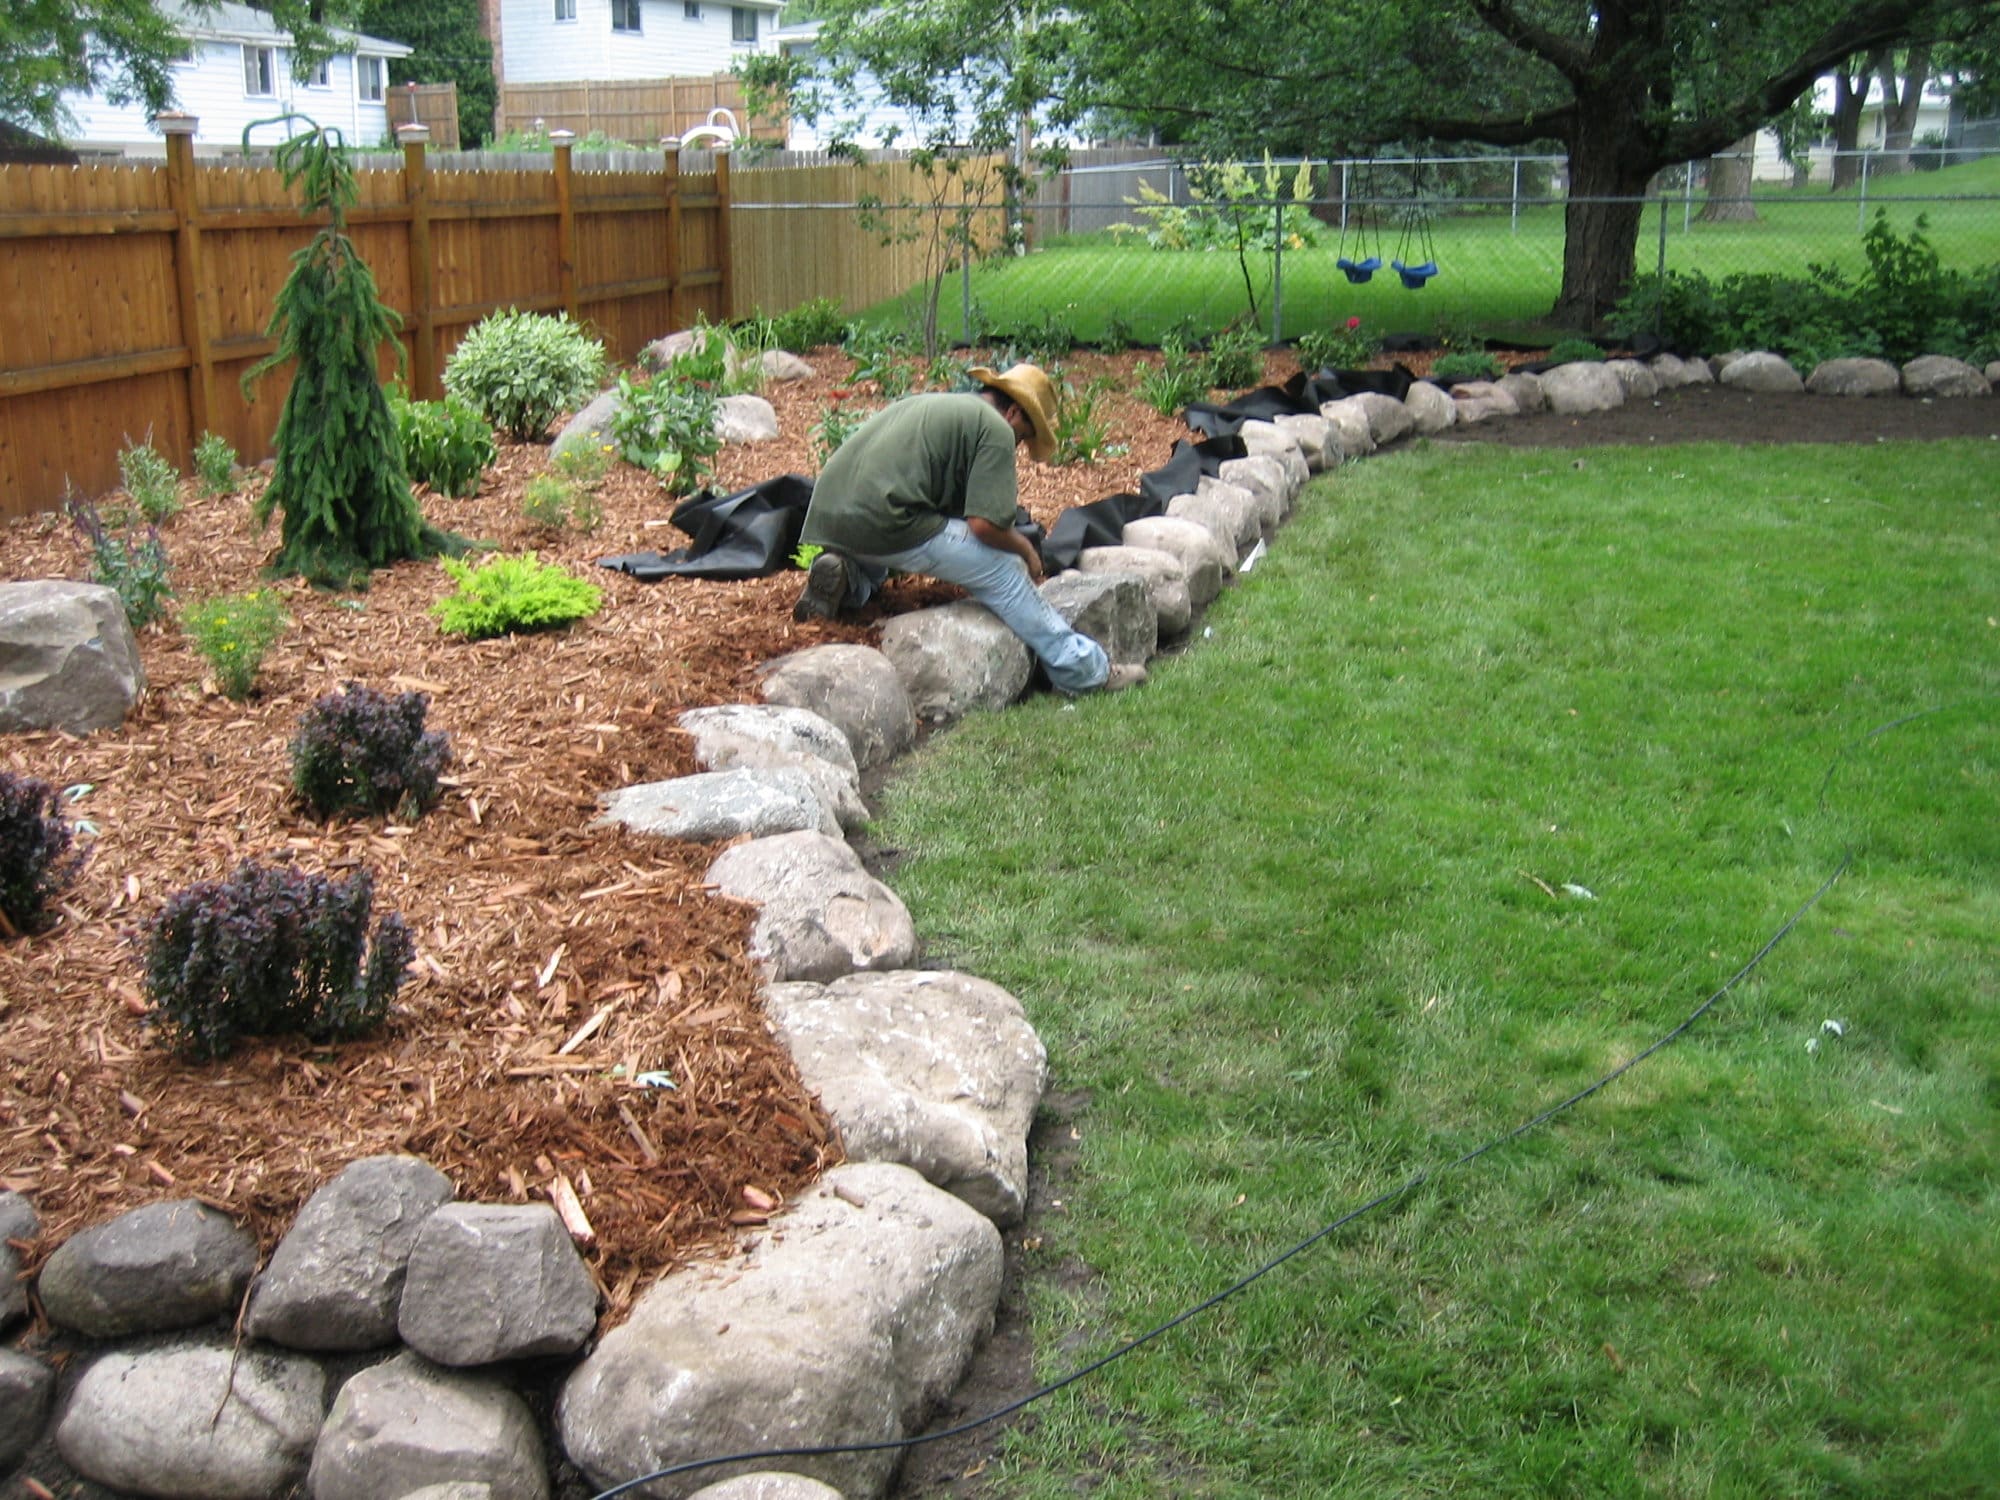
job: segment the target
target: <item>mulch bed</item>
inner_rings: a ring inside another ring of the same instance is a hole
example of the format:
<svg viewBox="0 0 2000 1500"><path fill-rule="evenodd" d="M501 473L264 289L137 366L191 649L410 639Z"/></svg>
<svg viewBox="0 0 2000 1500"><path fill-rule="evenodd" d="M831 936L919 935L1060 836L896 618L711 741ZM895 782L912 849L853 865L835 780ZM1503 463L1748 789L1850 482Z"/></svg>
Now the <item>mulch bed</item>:
<svg viewBox="0 0 2000 1500"><path fill-rule="evenodd" d="M565 631L470 644L440 635L428 612L448 581L428 563L385 569L365 595L318 595L292 580L277 585L292 623L246 704L220 697L173 623L141 634L150 692L125 726L84 738L33 733L0 740L0 767L82 792L70 815L92 827L89 862L50 933L0 942L0 1185L29 1195L43 1221L35 1257L83 1226L152 1200L195 1196L233 1214L270 1249L310 1192L361 1155L411 1151L447 1172L465 1199L528 1202L573 1189L596 1235L586 1252L614 1323L656 1274L763 1213L839 1157L838 1140L763 1023L745 911L703 885L715 849L587 828L603 791L694 769L674 716L692 706L758 700L757 669L771 658L829 640L874 641L880 617L953 596L925 581L895 582L858 622L793 624L794 575L742 583L641 583L593 566L597 557L682 543L665 519L672 504L644 474L620 468L603 488L604 525L592 535L541 533L520 516L523 487L546 468L545 447L507 445L475 498L421 497L432 522L587 573L606 590L602 613ZM335 874L371 867L378 910L399 909L417 937L419 958L381 1034L339 1047L266 1039L217 1064L177 1060L147 1027L137 933L167 895L254 856ZM419 822L314 823L289 797L287 745L306 706L347 681L431 696L429 726L449 733L457 756L446 801ZM1595 416L1491 422L1450 438L1564 446L1593 441L1848 441L2000 432L2000 403L1748 398L1697 389ZM1121 452L1069 467L1023 465L1023 502L1045 526L1065 508L1132 487L1186 431L1128 396L1138 355L1076 355L1065 367L1079 385L1103 374L1117 387L1101 407ZM253 588L276 537L251 525L247 493L191 503L162 532L183 601ZM814 467L810 432L827 403L877 404L873 390L846 391L846 357L823 351L812 380L767 388L785 434L778 443L725 450L718 478L728 488ZM87 577L87 551L66 522L47 515L0 526L0 577ZM1291 375L1290 355L1275 353L1266 378ZM656 1070L677 1086L645 1089L633 1081Z"/></svg>

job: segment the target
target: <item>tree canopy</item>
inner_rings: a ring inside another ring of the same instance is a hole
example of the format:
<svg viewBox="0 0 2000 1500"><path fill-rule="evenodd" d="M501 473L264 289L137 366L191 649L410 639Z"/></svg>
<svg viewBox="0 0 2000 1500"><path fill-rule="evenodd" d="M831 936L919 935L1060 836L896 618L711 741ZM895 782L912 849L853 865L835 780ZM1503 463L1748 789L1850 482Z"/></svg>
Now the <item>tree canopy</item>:
<svg viewBox="0 0 2000 1500"><path fill-rule="evenodd" d="M477 0L365 0L361 28L368 34L404 43L414 49L410 57L389 63L392 83L453 83L456 87L461 145L469 148L483 143L491 133L497 97L491 42L480 32Z"/></svg>

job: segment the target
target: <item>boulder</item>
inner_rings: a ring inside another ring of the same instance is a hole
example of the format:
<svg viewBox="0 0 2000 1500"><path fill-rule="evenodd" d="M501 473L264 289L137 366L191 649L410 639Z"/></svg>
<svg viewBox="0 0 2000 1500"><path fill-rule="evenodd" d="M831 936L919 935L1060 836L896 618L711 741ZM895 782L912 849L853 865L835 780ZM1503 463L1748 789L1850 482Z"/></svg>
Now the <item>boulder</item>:
<svg viewBox="0 0 2000 1500"><path fill-rule="evenodd" d="M771 349L763 352L758 361L761 378L767 381L778 383L787 383L813 378L815 373L812 366L797 354L781 349Z"/></svg>
<svg viewBox="0 0 2000 1500"><path fill-rule="evenodd" d="M36 1290L51 1322L93 1338L106 1339L188 1328L218 1317L234 1315L257 1264L256 1242L227 1216L191 1199L149 1204L78 1232L55 1251L42 1269Z"/></svg>
<svg viewBox="0 0 2000 1500"><path fill-rule="evenodd" d="M1715 368L1711 361L1703 359L1691 359L1684 362L1683 372L1685 385L1713 385L1716 381Z"/></svg>
<svg viewBox="0 0 2000 1500"><path fill-rule="evenodd" d="M695 763L704 771L787 768L803 771L844 829L853 830L867 821L868 811L860 796L858 768L844 734L835 725L807 709L761 704L737 704L687 710L678 717L677 724L694 738Z"/></svg>
<svg viewBox="0 0 2000 1500"><path fill-rule="evenodd" d="M1260 459L1277 464L1274 487L1281 515L1288 514L1293 501L1310 478L1311 466L1296 437L1273 421L1244 421L1238 432L1248 451L1247 459L1224 460L1219 469L1219 477L1255 491L1258 487L1229 472L1232 467Z"/></svg>
<svg viewBox="0 0 2000 1500"><path fill-rule="evenodd" d="M1320 414L1333 430L1344 459L1356 459L1372 453L1377 446L1367 411L1356 396L1321 404Z"/></svg>
<svg viewBox="0 0 2000 1500"><path fill-rule="evenodd" d="M843 1500L840 1492L827 1485L803 1475L775 1472L764 1472L740 1476L696 1491L690 1500Z"/></svg>
<svg viewBox="0 0 2000 1500"><path fill-rule="evenodd" d="M953 722L976 709L1000 710L1022 696L1032 675L1033 659L1027 645L984 605L971 600L960 601L894 616L883 624L880 650L895 668L915 715L927 723Z"/></svg>
<svg viewBox="0 0 2000 1500"><path fill-rule="evenodd" d="M1167 517L1200 525L1228 555L1232 566L1261 539L1262 533L1256 502L1235 486L1225 485L1221 490L1211 489L1207 494L1189 494L1173 497L1167 504Z"/></svg>
<svg viewBox="0 0 2000 1500"><path fill-rule="evenodd" d="M1415 433L1422 435L1432 435L1445 430L1456 420L1457 413L1454 398L1438 385L1426 380L1414 381L1402 400L1410 415Z"/></svg>
<svg viewBox="0 0 2000 1500"><path fill-rule="evenodd" d="M1099 642L1113 665L1145 663L1157 650L1157 619L1142 581L1127 575L1089 575L1072 570L1041 584L1041 595L1073 629Z"/></svg>
<svg viewBox="0 0 2000 1500"><path fill-rule="evenodd" d="M425 1485L402 1496L400 1500L493 1500L494 1490L489 1484L461 1481Z"/></svg>
<svg viewBox="0 0 2000 1500"><path fill-rule="evenodd" d="M1512 398L1519 412L1525 416L1547 410L1548 402L1540 375L1528 371L1514 370L1503 376L1496 384L1501 392Z"/></svg>
<svg viewBox="0 0 2000 1500"><path fill-rule="evenodd" d="M99 1357L77 1380L55 1432L56 1447L70 1467L85 1478L118 1491L188 1500L261 1500L290 1492L303 1476L322 1418L326 1377L317 1364L304 1355L233 1346L226 1338L184 1340L145 1350L114 1350Z"/></svg>
<svg viewBox="0 0 2000 1500"><path fill-rule="evenodd" d="M1746 357L1747 351L1736 349L1712 354L1705 362L1710 370L1714 379L1719 382L1722 375L1729 365L1740 359Z"/></svg>
<svg viewBox="0 0 2000 1500"><path fill-rule="evenodd" d="M32 1241L38 1233L39 1221L30 1201L16 1192L0 1192L0 1331L27 1312L26 1284L21 1280L21 1256L7 1242L11 1240Z"/></svg>
<svg viewBox="0 0 2000 1500"><path fill-rule="evenodd" d="M12 1468L37 1441L47 1421L56 1384L54 1370L39 1360L10 1348L0 1348L0 1474Z"/></svg>
<svg viewBox="0 0 2000 1500"><path fill-rule="evenodd" d="M742 768L629 786L599 796L604 811L591 826L621 825L638 832L699 842L716 842L747 834L755 837L810 828L837 836L841 823L807 773L795 768Z"/></svg>
<svg viewBox="0 0 2000 1500"><path fill-rule="evenodd" d="M1986 376L1977 368L1961 360L1941 355L1924 355L1907 362L1901 370L1903 388L1909 397L1921 399L1972 397L1990 395L1992 387Z"/></svg>
<svg viewBox="0 0 2000 1500"><path fill-rule="evenodd" d="M766 989L765 1010L808 1085L838 1127L849 1160L901 1162L1005 1228L1021 1221L1027 1198L1027 1136L1046 1082L1046 1052L1015 997L989 982L956 972L906 971L850 975L828 984L775 984Z"/></svg>
<svg viewBox="0 0 2000 1500"><path fill-rule="evenodd" d="M856 970L900 969L916 961L918 938L907 908L892 890L867 872L858 854L844 841L813 832L798 832L747 841L724 850L709 867L705 880L729 897L760 906L752 928L750 953L761 962L768 981L832 980Z"/></svg>
<svg viewBox="0 0 2000 1500"><path fill-rule="evenodd" d="M1625 402L1624 388L1618 377L1599 362L1585 360L1563 364L1544 372L1539 378L1550 409L1560 414L1573 415L1614 409Z"/></svg>
<svg viewBox="0 0 2000 1500"><path fill-rule="evenodd" d="M772 660L761 669L764 697L768 703L811 709L841 730L851 746L858 768L864 772L901 754L915 739L916 719L896 668L882 653L869 647L842 643L816 646Z"/></svg>
<svg viewBox="0 0 2000 1500"><path fill-rule="evenodd" d="M1263 457L1226 461L1219 466L1219 477L1202 476L1197 480L1196 495L1207 495L1229 490L1232 500L1247 496L1252 508L1258 536L1268 540L1289 515L1298 490L1288 474L1272 471L1277 460Z"/></svg>
<svg viewBox="0 0 2000 1500"><path fill-rule="evenodd" d="M100 585L61 580L0 583L0 733L54 729L77 735L121 724L146 688L146 677L137 644L116 591Z"/></svg>
<svg viewBox="0 0 2000 1500"><path fill-rule="evenodd" d="M356 1374L342 1386L320 1432L308 1473L311 1500L380 1500L386 1496L404 1496L436 1484L484 1484L494 1500L546 1500L549 1492L542 1446L527 1403L496 1380L440 1369L408 1351Z"/></svg>
<svg viewBox="0 0 2000 1500"><path fill-rule="evenodd" d="M1860 398L1894 396L1901 392L1901 379L1896 367L1886 360L1871 358L1838 358L1823 361L1816 365L1804 383L1805 390L1811 394Z"/></svg>
<svg viewBox="0 0 2000 1500"><path fill-rule="evenodd" d="M1718 374L1720 384L1738 390L1759 394L1789 394L1803 392L1803 380L1789 361L1774 353L1759 350L1731 359Z"/></svg>
<svg viewBox="0 0 2000 1500"><path fill-rule="evenodd" d="M1318 473L1338 466L1343 458L1332 424L1324 417L1308 413L1279 414L1272 419L1274 424L1295 438L1310 473Z"/></svg>
<svg viewBox="0 0 2000 1500"><path fill-rule="evenodd" d="M608 1487L680 1461L751 1450L890 1442L914 1431L956 1384L991 1321L1003 1270L1000 1233L987 1218L907 1168L887 1163L847 1163L827 1173L737 1259L673 1270L642 1296L625 1324L609 1333L563 1385L555 1417L565 1451L594 1482ZM792 1467L858 1500L882 1496L901 1456L891 1450L788 1460Z"/></svg>
<svg viewBox="0 0 2000 1500"><path fill-rule="evenodd" d="M1680 357L1671 353L1660 353L1647 363L1660 390L1679 388L1693 382L1689 364ZM1702 361L1702 374L1708 376L1706 364Z"/></svg>
<svg viewBox="0 0 2000 1500"><path fill-rule="evenodd" d="M775 409L765 398L751 394L738 394L724 397L718 402L714 426L716 434L724 443L751 444L777 440L781 432Z"/></svg>
<svg viewBox="0 0 2000 1500"><path fill-rule="evenodd" d="M572 1353L581 1348L596 1326L597 1287L554 1209L545 1203L511 1204L453 1203L438 1209L426 1219L411 1250L397 1328L405 1344L439 1365L465 1366Z"/></svg>
<svg viewBox="0 0 2000 1500"><path fill-rule="evenodd" d="M1658 379L1648 366L1635 359L1623 358L1606 360L1605 366L1619 380L1627 400L1649 400L1656 396L1661 388Z"/></svg>
<svg viewBox="0 0 2000 1500"><path fill-rule="evenodd" d="M1990 384L2000 388L2000 359L1987 364L1983 372Z"/></svg>
<svg viewBox="0 0 2000 1500"><path fill-rule="evenodd" d="M1177 556L1159 549L1126 544L1112 547L1085 548L1078 557L1077 570L1087 574L1127 574L1141 578L1156 615L1158 633L1161 639L1177 638L1190 628L1193 611L1187 568Z"/></svg>
<svg viewBox="0 0 2000 1500"><path fill-rule="evenodd" d="M366 1350L394 1343L408 1257L424 1220L455 1195L451 1181L424 1161L411 1156L381 1155L356 1161L319 1189L307 1201L255 1284L246 1317L246 1331L255 1337L296 1349L334 1351Z"/></svg>
<svg viewBox="0 0 2000 1500"><path fill-rule="evenodd" d="M1451 397L1457 410L1457 423L1469 425L1500 417L1511 417L1520 413L1514 396L1497 383L1484 381L1461 382L1452 388Z"/></svg>
<svg viewBox="0 0 2000 1500"><path fill-rule="evenodd" d="M1232 549L1205 526L1177 518L1159 515L1127 523L1122 534L1124 545L1165 552L1179 561L1186 572L1191 610L1200 611L1218 595L1224 585L1235 575L1236 557Z"/></svg>
<svg viewBox="0 0 2000 1500"><path fill-rule="evenodd" d="M560 457L571 448L584 445L602 447L613 445L612 428L618 414L623 408L623 401L616 387L599 394L579 412L566 422L551 446L550 461Z"/></svg>
<svg viewBox="0 0 2000 1500"><path fill-rule="evenodd" d="M1365 392L1349 399L1359 403L1368 420L1370 434L1377 446L1389 444L1408 436L1414 429L1414 419L1407 405L1402 401L1379 392Z"/></svg>

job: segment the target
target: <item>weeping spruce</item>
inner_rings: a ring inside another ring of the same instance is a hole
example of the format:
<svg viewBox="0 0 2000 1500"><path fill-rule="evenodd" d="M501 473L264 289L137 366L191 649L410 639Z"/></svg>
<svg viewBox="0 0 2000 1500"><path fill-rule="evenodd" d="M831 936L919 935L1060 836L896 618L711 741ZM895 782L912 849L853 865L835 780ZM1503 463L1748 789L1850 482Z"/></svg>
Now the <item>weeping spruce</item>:
<svg viewBox="0 0 2000 1500"><path fill-rule="evenodd" d="M373 276L344 231L345 214L359 194L337 130L312 126L279 146L275 159L288 187L300 187L306 211L324 210L329 220L295 256L267 330L277 349L243 376L244 391L268 369L292 360L295 372L275 430L273 477L254 508L260 525L277 509L283 514L281 545L268 570L275 576L299 575L320 588L365 588L371 570L398 561L465 552L465 540L427 524L412 494L394 421L377 375L377 351L384 340L394 340L402 320L380 302Z"/></svg>

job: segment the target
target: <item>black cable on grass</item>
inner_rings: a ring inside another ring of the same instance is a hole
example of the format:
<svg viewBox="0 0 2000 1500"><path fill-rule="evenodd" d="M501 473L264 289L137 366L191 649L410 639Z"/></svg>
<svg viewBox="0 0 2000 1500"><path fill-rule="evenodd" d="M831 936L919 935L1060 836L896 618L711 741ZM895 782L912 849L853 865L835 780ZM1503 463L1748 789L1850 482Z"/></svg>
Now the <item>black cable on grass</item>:
<svg viewBox="0 0 2000 1500"><path fill-rule="evenodd" d="M1831 889L1853 860L1851 849L1811 895L1734 974L1669 1031L1598 1079L1522 1123L1437 1168L1421 1172L1341 1215L1220 1291L1079 1368L999 1408L946 1429L905 1438L864 1443L767 1449L684 1462L644 1474L598 1493L592 1500L608 1500L655 1481L730 1464L905 1450L965 1434L1013 1414L1077 1382L1146 1345L1232 1297L1345 1226L1417 1189L1436 1175L1465 1166L1542 1125L1600 1091L1683 1035L1706 1013L1756 969ZM1872 733L1896 727L1890 723Z"/></svg>

